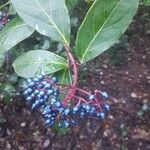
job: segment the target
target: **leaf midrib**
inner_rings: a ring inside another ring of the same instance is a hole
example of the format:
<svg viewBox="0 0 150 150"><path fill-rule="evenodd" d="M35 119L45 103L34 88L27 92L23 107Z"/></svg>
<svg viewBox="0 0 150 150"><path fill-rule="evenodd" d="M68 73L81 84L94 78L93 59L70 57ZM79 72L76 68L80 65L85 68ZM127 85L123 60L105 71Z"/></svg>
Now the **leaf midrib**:
<svg viewBox="0 0 150 150"><path fill-rule="evenodd" d="M39 2L38 0L35 0L41 9L46 15L47 17L48 15L48 17L54 26L55 28L59 33L62 37L65 43L67 44L68 42L64 36L59 29L56 24L49 15L43 8Z"/></svg>
<svg viewBox="0 0 150 150"><path fill-rule="evenodd" d="M115 7L114 7L112 11L108 17L105 21L101 28L100 29L94 37L93 39L88 46L83 54L81 61L81 63L83 63L85 56L91 45L97 36L102 30L103 28L106 24L108 20L112 14L116 9L122 0L119 0ZM96 2L95 1L95 3L96 3ZM95 5L95 4L94 3L94 5Z"/></svg>
<svg viewBox="0 0 150 150"><path fill-rule="evenodd" d="M67 67L67 63L66 65L63 63L49 62L41 62L43 61L39 62L35 62L33 61L29 63L23 63L18 65L24 65L37 64L52 64L53 66L53 64Z"/></svg>

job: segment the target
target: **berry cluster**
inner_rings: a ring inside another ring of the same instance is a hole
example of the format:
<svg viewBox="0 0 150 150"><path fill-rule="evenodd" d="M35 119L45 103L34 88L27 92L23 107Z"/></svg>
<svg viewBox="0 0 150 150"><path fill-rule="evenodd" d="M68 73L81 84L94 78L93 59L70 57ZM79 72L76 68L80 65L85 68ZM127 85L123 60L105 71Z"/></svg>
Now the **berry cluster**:
<svg viewBox="0 0 150 150"><path fill-rule="evenodd" d="M8 23L9 20L7 15L4 13L0 12L0 30L2 30L4 26Z"/></svg>
<svg viewBox="0 0 150 150"><path fill-rule="evenodd" d="M39 75L34 78L31 78L27 79L27 87L24 93L25 97L26 95L26 100L30 102L32 105L32 109L40 108L41 111L44 116L46 124L50 126L53 126L56 122L60 128L63 127L68 128L66 127L72 126L77 124L77 120L81 119L85 117L94 117L100 119L104 119L105 117L105 112L106 112L110 109L109 105L105 103L105 99L110 98L106 92L101 92L97 90L94 91L94 95L86 91L79 89L78 88L76 93L71 101L65 100L60 100L65 97L64 96L64 90L69 89L70 87L66 85L62 85L58 84L57 79L56 77L52 76L47 76ZM61 87L64 86L63 88Z"/></svg>

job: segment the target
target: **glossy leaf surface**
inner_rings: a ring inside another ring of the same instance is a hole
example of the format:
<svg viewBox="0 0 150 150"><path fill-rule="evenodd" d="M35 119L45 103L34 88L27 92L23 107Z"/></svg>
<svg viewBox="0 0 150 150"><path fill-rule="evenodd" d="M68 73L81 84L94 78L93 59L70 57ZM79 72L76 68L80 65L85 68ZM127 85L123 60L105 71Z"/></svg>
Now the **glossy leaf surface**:
<svg viewBox="0 0 150 150"><path fill-rule="evenodd" d="M70 39L70 23L68 11L64 0L11 0L16 10L22 19L33 28L43 35L50 37L55 40L58 41L65 43L69 43Z"/></svg>
<svg viewBox="0 0 150 150"><path fill-rule="evenodd" d="M106 50L108 49L115 44L128 27L131 22L136 11L138 6L139 0L96 0L91 7L88 12L78 32L76 43L76 48L75 52L81 63L83 63L96 57Z"/></svg>
<svg viewBox="0 0 150 150"><path fill-rule="evenodd" d="M58 71L62 69L67 67L67 63L65 59L64 58L57 55L51 52L43 50L32 50L28 52L27 52L20 56L14 61L13 66L15 70L15 71L18 75L26 78L33 77L38 74L50 74Z"/></svg>

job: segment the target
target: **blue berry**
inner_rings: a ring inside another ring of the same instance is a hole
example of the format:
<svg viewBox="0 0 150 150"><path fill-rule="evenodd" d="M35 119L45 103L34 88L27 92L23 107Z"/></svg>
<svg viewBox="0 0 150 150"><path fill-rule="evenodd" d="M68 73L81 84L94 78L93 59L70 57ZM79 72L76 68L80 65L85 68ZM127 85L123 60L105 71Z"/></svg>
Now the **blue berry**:
<svg viewBox="0 0 150 150"><path fill-rule="evenodd" d="M40 91L39 90L35 90L35 94L38 94Z"/></svg>
<svg viewBox="0 0 150 150"><path fill-rule="evenodd" d="M45 115L52 112L51 111L50 109L49 109L45 109L42 114Z"/></svg>
<svg viewBox="0 0 150 150"><path fill-rule="evenodd" d="M64 110L64 114L67 115L69 114L70 110L71 109L67 108Z"/></svg>
<svg viewBox="0 0 150 150"><path fill-rule="evenodd" d="M32 109L37 108L41 110L43 115L45 119L45 123L49 125L49 126L53 126L56 122L60 128L63 127L67 128L70 126L76 125L78 120L74 120L78 115L81 119L85 117L90 117L90 116L99 118L100 119L104 119L105 117L105 111L107 111L110 109L110 106L104 103L100 104L102 109L97 105L98 101L99 100L101 100L104 96L104 98L108 98L108 94L106 92L102 92L101 95L100 99L98 99L96 94L94 95L90 94L88 98L87 102L82 101L81 103L70 103L70 105L64 106L62 101L59 99L61 98L60 94L61 94L59 90L56 85L57 81L57 78L53 76L53 77L39 75L34 78L31 78L27 79L27 87L25 90L24 95L26 96L26 100L30 102L32 105ZM72 104L76 105L73 108ZM104 110L104 112L103 113L102 111L99 110Z"/></svg>
<svg viewBox="0 0 150 150"><path fill-rule="evenodd" d="M39 100L36 100L32 105L32 109L38 108L40 105L41 104Z"/></svg>
<svg viewBox="0 0 150 150"><path fill-rule="evenodd" d="M33 99L35 97L35 93L32 93L31 96Z"/></svg>
<svg viewBox="0 0 150 150"><path fill-rule="evenodd" d="M52 116L55 117L57 116L57 113L56 112L52 112Z"/></svg>
<svg viewBox="0 0 150 150"><path fill-rule="evenodd" d="M44 97L45 93L44 91L40 91L39 93L42 97L43 95Z"/></svg>
<svg viewBox="0 0 150 150"><path fill-rule="evenodd" d="M34 91L30 88L28 88L27 91L28 93L32 93L30 92Z"/></svg>
<svg viewBox="0 0 150 150"><path fill-rule="evenodd" d="M53 92L52 88L51 90L50 88L47 92L48 95L51 95Z"/></svg>
<svg viewBox="0 0 150 150"><path fill-rule="evenodd" d="M32 81L29 77L27 80L28 83L32 82Z"/></svg>
<svg viewBox="0 0 150 150"><path fill-rule="evenodd" d="M52 77L53 84L54 83L58 82L57 81L57 78L56 77Z"/></svg>
<svg viewBox="0 0 150 150"><path fill-rule="evenodd" d="M52 105L58 101L54 98L53 99L52 97L51 102Z"/></svg>
<svg viewBox="0 0 150 150"><path fill-rule="evenodd" d="M28 101L32 100L32 98L33 97L29 96L25 99Z"/></svg>
<svg viewBox="0 0 150 150"><path fill-rule="evenodd" d="M53 116L50 114L45 114L45 118L49 118L49 119Z"/></svg>
<svg viewBox="0 0 150 150"><path fill-rule="evenodd" d="M106 104L104 105L107 111L111 110L110 109L110 106Z"/></svg>
<svg viewBox="0 0 150 150"><path fill-rule="evenodd" d="M108 98L109 97L107 92L102 92L101 95L106 98Z"/></svg>
<svg viewBox="0 0 150 150"><path fill-rule="evenodd" d="M52 119L51 122L47 125L52 126L54 125L54 121Z"/></svg>
<svg viewBox="0 0 150 150"><path fill-rule="evenodd" d="M97 113L97 117L101 119L104 119L105 117L105 113L101 112L99 113Z"/></svg>
<svg viewBox="0 0 150 150"><path fill-rule="evenodd" d="M91 108L90 105L86 105L85 107L86 111L90 111Z"/></svg>
<svg viewBox="0 0 150 150"><path fill-rule="evenodd" d="M63 123L65 128L68 128L69 126L69 122L68 121L64 121L64 123Z"/></svg>
<svg viewBox="0 0 150 150"><path fill-rule="evenodd" d="M43 85L47 85L49 83L47 81L43 81L42 83Z"/></svg>
<svg viewBox="0 0 150 150"><path fill-rule="evenodd" d="M73 109L73 113L76 113L77 112L79 108L78 107L74 107Z"/></svg>
<svg viewBox="0 0 150 150"><path fill-rule="evenodd" d="M58 127L62 128L63 126L63 125L60 121L58 124Z"/></svg>
<svg viewBox="0 0 150 150"><path fill-rule="evenodd" d="M40 79L36 77L36 78L33 79L34 82L38 82Z"/></svg>
<svg viewBox="0 0 150 150"><path fill-rule="evenodd" d="M63 113L64 112L64 108L59 108L58 111L59 109L59 113Z"/></svg>
<svg viewBox="0 0 150 150"><path fill-rule="evenodd" d="M37 75L38 80L39 79L43 79L45 77L42 75Z"/></svg>
<svg viewBox="0 0 150 150"><path fill-rule="evenodd" d="M85 116L85 112L81 112L80 114L80 118L83 118Z"/></svg>
<svg viewBox="0 0 150 150"><path fill-rule="evenodd" d="M50 124L51 120L49 119L48 118L45 122L46 124Z"/></svg>
<svg viewBox="0 0 150 150"><path fill-rule="evenodd" d="M89 98L89 100L94 100L95 98L95 96L94 95L90 95Z"/></svg>
<svg viewBox="0 0 150 150"><path fill-rule="evenodd" d="M24 95L27 95L28 93L27 89L24 93Z"/></svg>
<svg viewBox="0 0 150 150"><path fill-rule="evenodd" d="M56 107L60 107L61 105L62 104L58 101L54 104Z"/></svg>
<svg viewBox="0 0 150 150"><path fill-rule="evenodd" d="M30 82L28 85L28 87L33 87L35 83L34 82Z"/></svg>
<svg viewBox="0 0 150 150"><path fill-rule="evenodd" d="M49 89L51 86L51 84L47 83L44 87L44 88Z"/></svg>

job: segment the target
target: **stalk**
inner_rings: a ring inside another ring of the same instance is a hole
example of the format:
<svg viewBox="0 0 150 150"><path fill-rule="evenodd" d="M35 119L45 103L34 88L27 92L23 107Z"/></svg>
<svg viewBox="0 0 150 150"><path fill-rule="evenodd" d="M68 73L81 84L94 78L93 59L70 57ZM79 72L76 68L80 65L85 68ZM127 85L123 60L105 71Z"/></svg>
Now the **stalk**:
<svg viewBox="0 0 150 150"><path fill-rule="evenodd" d="M71 85L67 95L66 96L64 100L64 104L65 103L69 101L73 98L75 94L77 89L78 75L78 67L77 62L72 53L70 46L66 45L64 45L64 46L66 50L69 61L70 66L72 67L73 75L73 80L72 85Z"/></svg>

